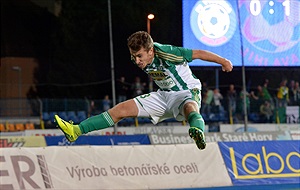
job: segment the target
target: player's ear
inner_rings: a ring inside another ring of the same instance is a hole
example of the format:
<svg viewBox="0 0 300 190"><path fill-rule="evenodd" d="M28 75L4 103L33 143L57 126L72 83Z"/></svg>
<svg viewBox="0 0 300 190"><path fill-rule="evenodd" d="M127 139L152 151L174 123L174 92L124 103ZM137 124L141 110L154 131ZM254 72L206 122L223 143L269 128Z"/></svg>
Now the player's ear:
<svg viewBox="0 0 300 190"><path fill-rule="evenodd" d="M152 56L154 53L154 48L152 46L149 51L149 52Z"/></svg>

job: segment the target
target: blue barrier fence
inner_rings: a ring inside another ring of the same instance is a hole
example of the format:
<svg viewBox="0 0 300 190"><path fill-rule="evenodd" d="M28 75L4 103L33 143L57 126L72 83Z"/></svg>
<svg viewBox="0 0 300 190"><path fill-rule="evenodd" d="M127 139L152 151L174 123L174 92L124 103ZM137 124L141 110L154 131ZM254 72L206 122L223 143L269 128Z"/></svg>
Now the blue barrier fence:
<svg viewBox="0 0 300 190"><path fill-rule="evenodd" d="M151 144L148 135L144 134L140 134L142 135L121 135L101 136L81 136L74 142L68 142L66 138L63 136L53 136L45 137L46 142L48 146L68 146L89 145L147 145Z"/></svg>

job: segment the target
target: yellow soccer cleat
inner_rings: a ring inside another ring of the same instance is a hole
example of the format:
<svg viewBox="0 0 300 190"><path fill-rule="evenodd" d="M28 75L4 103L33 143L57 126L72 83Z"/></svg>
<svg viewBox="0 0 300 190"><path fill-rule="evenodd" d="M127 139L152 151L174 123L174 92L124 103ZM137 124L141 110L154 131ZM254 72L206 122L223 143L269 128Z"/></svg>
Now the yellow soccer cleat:
<svg viewBox="0 0 300 190"><path fill-rule="evenodd" d="M65 121L62 119L57 115L55 115L54 118L57 125L62 131L65 135L65 136L68 140L68 141L72 142L76 141L76 140L81 134L78 130L80 131L79 127L78 125L74 125L73 122L69 122ZM77 127L77 130L76 129Z"/></svg>
<svg viewBox="0 0 300 190"><path fill-rule="evenodd" d="M195 142L198 148L201 150L205 149L206 145L204 133L201 131L203 130L201 130L196 127L190 127L189 130L189 135Z"/></svg>

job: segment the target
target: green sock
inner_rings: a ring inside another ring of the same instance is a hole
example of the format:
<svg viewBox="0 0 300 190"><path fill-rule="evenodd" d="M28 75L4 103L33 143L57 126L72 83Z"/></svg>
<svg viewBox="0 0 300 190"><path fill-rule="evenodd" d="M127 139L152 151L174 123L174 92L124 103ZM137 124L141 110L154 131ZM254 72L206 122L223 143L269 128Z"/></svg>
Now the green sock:
<svg viewBox="0 0 300 190"><path fill-rule="evenodd" d="M113 120L107 111L105 112L104 112L99 115L93 116L83 121L79 124L79 127L82 133L84 134L89 132L106 128L113 126L115 124Z"/></svg>
<svg viewBox="0 0 300 190"><path fill-rule="evenodd" d="M198 113L194 111L192 112L188 115L188 119L187 119L190 125L190 127L196 127L200 129L204 132L205 127L205 123L201 115Z"/></svg>

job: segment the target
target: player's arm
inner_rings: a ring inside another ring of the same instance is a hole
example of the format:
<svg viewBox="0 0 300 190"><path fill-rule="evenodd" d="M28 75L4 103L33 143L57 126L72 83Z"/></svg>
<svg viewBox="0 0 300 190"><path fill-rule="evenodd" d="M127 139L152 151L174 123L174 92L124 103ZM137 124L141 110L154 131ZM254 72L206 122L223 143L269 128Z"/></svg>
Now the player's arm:
<svg viewBox="0 0 300 190"><path fill-rule="evenodd" d="M192 53L192 59L200 59L205 61L214 62L219 64L222 65L222 70L228 72L232 71L233 67L231 61L216 54L209 51L201 50L193 50Z"/></svg>

